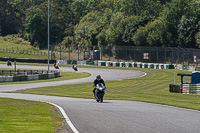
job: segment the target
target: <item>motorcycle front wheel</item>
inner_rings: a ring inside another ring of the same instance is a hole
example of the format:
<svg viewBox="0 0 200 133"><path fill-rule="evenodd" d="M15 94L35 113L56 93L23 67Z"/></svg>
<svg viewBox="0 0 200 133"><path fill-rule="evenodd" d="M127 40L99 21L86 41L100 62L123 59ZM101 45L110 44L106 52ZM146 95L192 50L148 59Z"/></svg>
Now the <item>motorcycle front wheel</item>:
<svg viewBox="0 0 200 133"><path fill-rule="evenodd" d="M100 93L99 96L99 102L103 102L103 93Z"/></svg>

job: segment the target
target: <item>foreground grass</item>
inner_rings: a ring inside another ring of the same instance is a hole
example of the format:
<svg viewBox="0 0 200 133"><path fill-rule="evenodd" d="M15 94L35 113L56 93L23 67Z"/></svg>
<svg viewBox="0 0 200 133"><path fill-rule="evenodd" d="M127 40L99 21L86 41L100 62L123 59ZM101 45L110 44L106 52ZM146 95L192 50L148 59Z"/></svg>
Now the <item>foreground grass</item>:
<svg viewBox="0 0 200 133"><path fill-rule="evenodd" d="M0 132L3 133L15 133L13 132L22 133L53 133L58 129L62 127L62 120L59 114L53 106L46 103L21 100L17 100L4 98L0 98L0 126Z"/></svg>
<svg viewBox="0 0 200 133"><path fill-rule="evenodd" d="M106 81L107 90L106 91L105 99L114 100L130 100L146 102L155 103L174 106L192 109L199 110L200 110L200 96L198 95L193 95L174 93L170 93L169 90L169 83L173 83L174 77L174 72L178 70L161 70L147 69L125 68L121 68L124 69L129 69L142 71L147 73L148 74L144 77L137 78L133 79L114 81ZM73 85L66 85L49 87L33 89L29 90L14 92L17 93L27 93L45 95L49 95L69 97L86 98L93 98L92 93L92 82L90 83L79 84Z"/></svg>
<svg viewBox="0 0 200 133"><path fill-rule="evenodd" d="M54 107L48 104L39 102L34 102L22 100L17 100L2 98L0 98L0 132L14 132L21 133L19 132L28 133L26 132L31 133L35 132L40 133L38 132L45 133L54 133L56 130L61 128L63 124L59 114L55 109ZM31 81L19 82L5 83L1 83L0 85L5 84L17 84L28 83L49 82L53 81L66 80L80 78L90 76L90 74L86 73L65 72L61 72L61 77L52 79L44 80ZM6 68L1 68L1 70L9 70Z"/></svg>

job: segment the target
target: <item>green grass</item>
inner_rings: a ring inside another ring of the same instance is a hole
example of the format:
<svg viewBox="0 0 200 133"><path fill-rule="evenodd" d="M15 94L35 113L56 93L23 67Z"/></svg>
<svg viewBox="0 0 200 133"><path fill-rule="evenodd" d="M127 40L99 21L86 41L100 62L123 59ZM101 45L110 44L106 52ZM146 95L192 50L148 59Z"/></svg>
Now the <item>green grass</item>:
<svg viewBox="0 0 200 133"><path fill-rule="evenodd" d="M5 38L0 37L0 49L8 49L12 50L10 49L15 50L26 50L34 52L34 51L36 52L40 51L29 44L24 42L24 41L17 40L16 38L12 41L14 42L10 42L13 40L10 38L9 39L7 38ZM15 53L7 52L3 51L5 52L1 52L1 50L0 51L0 57L4 57L17 58L30 58L39 59L37 58L42 59L46 59L48 58L47 55L43 55L25 54ZM4 41L5 39L8 40L6 39L10 40L8 41Z"/></svg>
<svg viewBox="0 0 200 133"><path fill-rule="evenodd" d="M35 51L39 51L37 49L28 44L19 44L7 41L4 41L4 40L0 38L0 49L7 49L22 50L26 50Z"/></svg>
<svg viewBox="0 0 200 133"><path fill-rule="evenodd" d="M37 59L47 59L47 55L34 55L24 54L12 53L8 53L0 52L0 57L14 58L24 58Z"/></svg>
<svg viewBox="0 0 200 133"><path fill-rule="evenodd" d="M173 83L174 77L174 72L178 70L160 70L150 69L128 68L121 68L124 69L129 69L142 71L147 73L148 74L144 77L137 78L133 79L114 81L106 81L107 87L105 98L105 99L114 100L127 100L147 102L161 104L174 106L193 109L198 110L200 110L200 96L198 95L192 94L192 95L176 93L170 93L169 90L169 83ZM45 95L49 95L69 97L86 98L93 98L92 93L92 80L91 83L87 83L71 85L67 85L48 87L33 89L22 91L18 91L14 93L25 93Z"/></svg>
<svg viewBox="0 0 200 133"><path fill-rule="evenodd" d="M21 100L17 100L4 98L0 98L0 132L3 133L15 133L13 132L22 133L54 133L56 130L61 128L63 123L61 118L59 114L55 108L53 106L46 103L29 101Z"/></svg>
<svg viewBox="0 0 200 133"><path fill-rule="evenodd" d="M55 109L54 107L48 104L39 102L34 102L22 100L17 100L2 98L0 98L0 132L7 132L28 133L34 133L38 132L45 133L54 133L56 129L60 129L61 128L63 124L59 114ZM21 82L5 83L1 83L0 85L5 84L15 84L30 83L47 82L63 80L67 80L71 79L82 78L90 75L91 74L85 73L65 72L61 72L61 77L47 80L43 80L31 81ZM1 68L1 70L8 70L8 68Z"/></svg>

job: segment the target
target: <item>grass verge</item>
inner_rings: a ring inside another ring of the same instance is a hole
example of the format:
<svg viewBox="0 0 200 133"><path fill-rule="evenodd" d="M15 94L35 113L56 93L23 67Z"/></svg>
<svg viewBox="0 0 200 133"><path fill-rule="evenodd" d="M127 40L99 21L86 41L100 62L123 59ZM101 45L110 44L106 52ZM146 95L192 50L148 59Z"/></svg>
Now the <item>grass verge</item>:
<svg viewBox="0 0 200 133"><path fill-rule="evenodd" d="M0 98L0 126L0 132L3 133L9 133L13 132L22 133L54 133L56 130L61 128L63 123L61 118L59 114L55 108L53 106L46 103L29 101L21 100L17 100L4 98Z"/></svg>
<svg viewBox="0 0 200 133"><path fill-rule="evenodd" d="M129 69L142 71L147 73L148 74L144 77L137 78L133 79L122 80L116 81L106 81L107 87L105 98L105 99L116 100L130 100L146 102L161 104L168 105L185 108L200 110L200 96L198 95L192 94L192 95L176 93L170 93L169 90L169 83L173 83L174 77L174 72L178 70L163 70L165 69L160 70L150 69L128 68L121 68L124 69ZM92 82L90 83L79 84L73 85L66 85L49 87L33 89L22 91L18 91L14 93L27 93L45 95L49 95L69 97L86 98L93 98L92 95Z"/></svg>

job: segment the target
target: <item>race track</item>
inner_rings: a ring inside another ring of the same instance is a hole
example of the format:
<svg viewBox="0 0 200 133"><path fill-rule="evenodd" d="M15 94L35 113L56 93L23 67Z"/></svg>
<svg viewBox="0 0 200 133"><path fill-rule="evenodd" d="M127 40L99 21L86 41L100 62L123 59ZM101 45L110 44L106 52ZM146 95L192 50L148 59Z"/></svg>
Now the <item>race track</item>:
<svg viewBox="0 0 200 133"><path fill-rule="evenodd" d="M198 133L200 130L199 122L200 124L200 112L192 110L185 109L162 105L141 102L131 101L109 100L104 100L104 103L98 103L92 99L71 98L63 97L49 96L45 96L25 94L0 93L0 97L5 97L9 98L22 99L55 103L63 108L76 128L80 133L123 133L172 133ZM0 85L0 92L7 91L11 91L21 89L26 89L47 86L67 84L74 84L86 82L92 82L94 79L96 74L101 74L105 80L119 80L129 78L135 78L140 77L146 75L143 72L127 70L107 69L83 68L78 68L80 72L87 72L93 74L89 77L80 79L65 81L57 81L46 84L42 83L36 83L27 85ZM17 66L21 68L38 69L46 69L46 67L30 66ZM72 71L72 68L59 68L63 71ZM7 69L7 65L0 65L1 68L6 67ZM72 132L67 125L65 126Z"/></svg>

